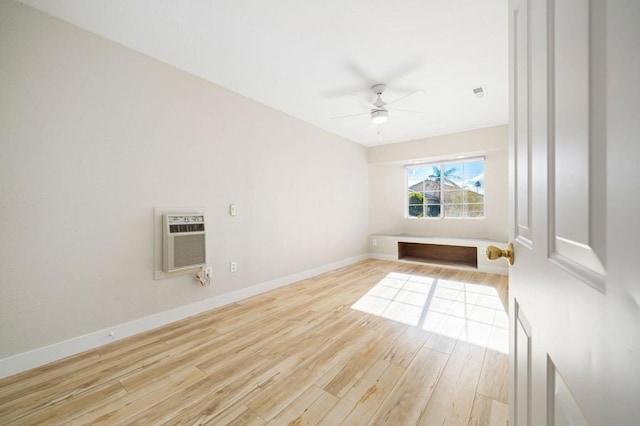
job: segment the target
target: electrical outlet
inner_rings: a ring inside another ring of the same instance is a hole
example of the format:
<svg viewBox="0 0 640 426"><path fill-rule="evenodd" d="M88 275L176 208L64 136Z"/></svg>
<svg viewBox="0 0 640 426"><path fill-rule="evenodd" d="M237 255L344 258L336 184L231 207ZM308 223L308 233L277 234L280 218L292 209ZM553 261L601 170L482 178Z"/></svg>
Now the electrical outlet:
<svg viewBox="0 0 640 426"><path fill-rule="evenodd" d="M233 261L231 262L230 263L230 272L235 273L233 272L237 272L237 262Z"/></svg>
<svg viewBox="0 0 640 426"><path fill-rule="evenodd" d="M377 239L373 239L372 241L372 245L375 246L377 246Z"/></svg>
<svg viewBox="0 0 640 426"><path fill-rule="evenodd" d="M205 268L205 277L208 278L212 278L212 267L210 266Z"/></svg>
<svg viewBox="0 0 640 426"><path fill-rule="evenodd" d="M481 247L480 252L480 254L485 255L486 255L486 247Z"/></svg>

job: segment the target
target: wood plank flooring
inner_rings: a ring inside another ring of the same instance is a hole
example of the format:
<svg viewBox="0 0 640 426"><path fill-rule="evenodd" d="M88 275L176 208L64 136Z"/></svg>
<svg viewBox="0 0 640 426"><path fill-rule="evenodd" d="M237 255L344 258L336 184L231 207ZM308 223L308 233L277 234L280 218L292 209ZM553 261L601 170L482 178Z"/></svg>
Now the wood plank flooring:
<svg viewBox="0 0 640 426"><path fill-rule="evenodd" d="M507 357L505 349L507 330L507 277L388 261L366 260L359 263L86 352L0 380L0 425L69 424L303 425L507 425Z"/></svg>

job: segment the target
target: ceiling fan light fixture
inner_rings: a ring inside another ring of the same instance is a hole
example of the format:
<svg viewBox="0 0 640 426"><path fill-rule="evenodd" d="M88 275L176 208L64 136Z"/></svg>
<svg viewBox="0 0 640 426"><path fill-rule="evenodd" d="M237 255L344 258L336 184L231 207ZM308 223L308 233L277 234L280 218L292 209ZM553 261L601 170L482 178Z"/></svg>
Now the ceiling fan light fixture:
<svg viewBox="0 0 640 426"><path fill-rule="evenodd" d="M388 111L383 109L379 109L381 110L372 110L371 113L371 122L374 124L382 124L388 121Z"/></svg>

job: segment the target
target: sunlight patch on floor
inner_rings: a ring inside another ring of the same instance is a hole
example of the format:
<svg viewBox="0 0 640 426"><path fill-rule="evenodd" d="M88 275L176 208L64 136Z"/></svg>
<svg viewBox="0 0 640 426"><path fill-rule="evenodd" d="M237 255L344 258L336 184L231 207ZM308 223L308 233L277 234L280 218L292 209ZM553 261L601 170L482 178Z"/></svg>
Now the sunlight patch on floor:
<svg viewBox="0 0 640 426"><path fill-rule="evenodd" d="M357 310L413 326L418 326L428 331L485 347L504 353L508 353L508 316L494 287L478 284L400 273L390 273L372 288L351 307Z"/></svg>

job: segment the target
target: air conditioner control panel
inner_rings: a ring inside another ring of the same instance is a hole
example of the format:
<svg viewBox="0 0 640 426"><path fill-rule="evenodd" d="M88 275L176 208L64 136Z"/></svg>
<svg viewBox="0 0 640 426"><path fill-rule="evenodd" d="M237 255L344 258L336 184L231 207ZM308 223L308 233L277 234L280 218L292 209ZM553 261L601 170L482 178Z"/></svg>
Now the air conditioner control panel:
<svg viewBox="0 0 640 426"><path fill-rule="evenodd" d="M204 216L200 215L186 215L182 216L178 215L167 215L167 224L169 228L168 231L172 234L178 233L195 232L204 232L205 230Z"/></svg>

